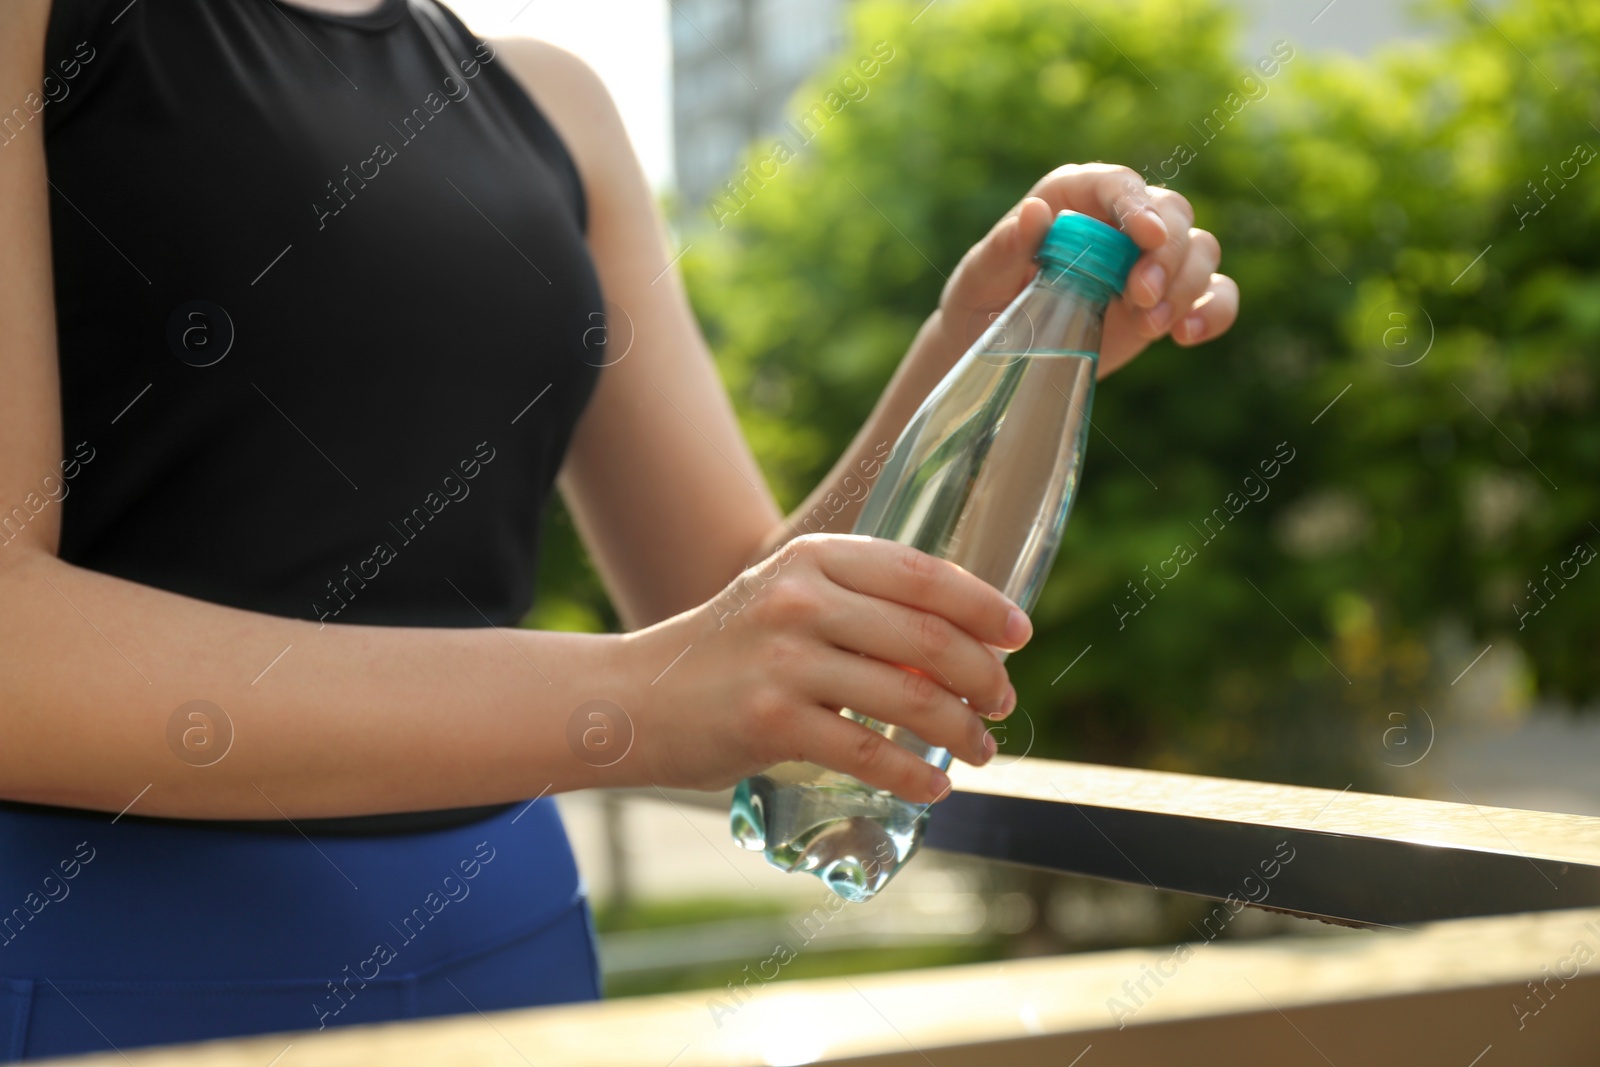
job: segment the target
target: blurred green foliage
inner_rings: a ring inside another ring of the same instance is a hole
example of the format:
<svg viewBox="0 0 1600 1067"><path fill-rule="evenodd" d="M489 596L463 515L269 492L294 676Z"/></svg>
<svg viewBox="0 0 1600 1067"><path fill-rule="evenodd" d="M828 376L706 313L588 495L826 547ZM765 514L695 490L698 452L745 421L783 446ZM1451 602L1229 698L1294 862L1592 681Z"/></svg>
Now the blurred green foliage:
<svg viewBox="0 0 1600 1067"><path fill-rule="evenodd" d="M1218 0L1007 0L938 3L863 0L840 58L795 97L807 107L882 40L895 59L719 231L700 210L683 268L694 303L756 451L785 507L800 501L859 427L962 253L1045 172L1066 161L1122 161L1188 196L1244 294L1238 324L1227 338L1190 352L1163 342L1100 386L1086 477L1056 568L1035 613L1036 637L1009 665L1038 738L1007 737L1007 750L1337 785L1363 780L1395 715L1438 704L1479 649L1520 650L1522 694L1584 702L1600 688L1600 567L1571 563L1580 540L1600 549L1600 431L1595 394L1600 342L1600 160L1577 162L1600 145L1600 6L1578 0L1524 0L1496 6L1494 26L1467 0L1432 5L1433 39L1360 60L1317 52L1312 26L1270 78L1239 47L1233 14ZM611 620L561 521L553 529L539 621L596 627ZM1284 441L1295 456L1209 543L1199 529ZM1144 578L1184 543L1197 554L1136 616L1128 582Z"/></svg>

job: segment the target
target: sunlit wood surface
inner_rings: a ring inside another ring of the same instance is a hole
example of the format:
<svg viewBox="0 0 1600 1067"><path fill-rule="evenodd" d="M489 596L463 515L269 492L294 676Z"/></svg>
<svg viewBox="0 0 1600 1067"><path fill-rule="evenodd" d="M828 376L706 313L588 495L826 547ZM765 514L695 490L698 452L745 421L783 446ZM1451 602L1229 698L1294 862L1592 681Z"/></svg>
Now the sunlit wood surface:
<svg viewBox="0 0 1600 1067"><path fill-rule="evenodd" d="M1102 953L836 979L768 983L735 1005L727 990L620 1000L585 1005L216 1042L192 1047L114 1052L70 1062L99 1067L397 1067L520 1067L575 1064L680 1067L815 1063L926 1067L1139 1067L1177 1064L1226 1067L1384 1067L1388 1065L1594 1067L1600 1053L1600 909L1431 924L1415 932L1367 932L1256 943ZM745 973L730 965L730 981Z"/></svg>

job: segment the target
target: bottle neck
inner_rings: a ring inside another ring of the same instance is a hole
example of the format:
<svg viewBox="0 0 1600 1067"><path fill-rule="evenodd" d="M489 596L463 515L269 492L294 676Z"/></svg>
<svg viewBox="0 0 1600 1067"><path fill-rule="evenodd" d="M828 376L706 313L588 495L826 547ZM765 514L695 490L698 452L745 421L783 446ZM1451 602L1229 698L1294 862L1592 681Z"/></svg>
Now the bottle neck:
<svg viewBox="0 0 1600 1067"><path fill-rule="evenodd" d="M1091 277L1047 262L994 326L998 328L981 346L995 352L1002 346L1010 351L1073 352L1098 355L1101 345L1104 315L1114 293L1110 287Z"/></svg>
<svg viewBox="0 0 1600 1067"><path fill-rule="evenodd" d="M1117 293L1111 287L1098 279L1064 265L1050 261L1042 263L1034 283L1049 288L1054 292L1091 304L1098 304L1101 315Z"/></svg>

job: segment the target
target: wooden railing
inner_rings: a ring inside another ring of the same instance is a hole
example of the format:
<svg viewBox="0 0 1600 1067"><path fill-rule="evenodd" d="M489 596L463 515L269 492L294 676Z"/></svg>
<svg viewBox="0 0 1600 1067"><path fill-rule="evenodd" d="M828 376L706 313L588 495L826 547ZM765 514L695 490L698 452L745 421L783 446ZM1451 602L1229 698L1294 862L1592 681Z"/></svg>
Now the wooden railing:
<svg viewBox="0 0 1600 1067"><path fill-rule="evenodd" d="M83 1058L75 1063L108 1067L351 1067L446 1064L683 1067L812 1063L923 1067L1152 1067L1171 1064L1282 1067L1386 1067L1392 1065L1591 1067L1600 1063L1600 819L1024 759L1003 767L954 769L955 793L933 811L929 847L1212 897L1221 916L1258 905L1380 929L1337 937L1225 943L1203 931L1188 945L830 979L760 983L733 997L723 990L245 1039ZM725 805L718 795L669 793L674 802Z"/></svg>
<svg viewBox="0 0 1600 1067"><path fill-rule="evenodd" d="M710 1011L712 992L632 998L579 1005L217 1042L181 1048L130 1050L72 1061L84 1067L264 1067L275 1062L281 1067L550 1067L707 1067L809 1063L887 1067L1311 1067L1594 1067L1600 1047L1600 957L1579 964L1578 944L1600 954L1600 909L1437 923L1413 932L1385 931L1344 938L1205 945L1197 949L1121 951L859 977L785 982L758 989L730 1015Z"/></svg>

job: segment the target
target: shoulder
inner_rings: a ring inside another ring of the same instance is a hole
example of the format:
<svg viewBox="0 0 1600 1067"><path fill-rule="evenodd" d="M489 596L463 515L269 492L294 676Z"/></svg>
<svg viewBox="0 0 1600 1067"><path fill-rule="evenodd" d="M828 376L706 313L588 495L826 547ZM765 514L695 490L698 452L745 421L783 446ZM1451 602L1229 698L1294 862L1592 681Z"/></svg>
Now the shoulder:
<svg viewBox="0 0 1600 1067"><path fill-rule="evenodd" d="M496 58L529 94L565 142L590 192L604 187L607 175L616 173L619 166L632 162L632 149L618 111L604 83L584 60L564 49L544 41L526 37L490 38Z"/></svg>
<svg viewBox="0 0 1600 1067"><path fill-rule="evenodd" d="M541 108L563 112L578 121L602 119L608 114L615 114L616 109L601 79L586 62L572 52L548 42L528 37L496 37L488 39L498 60L538 96Z"/></svg>

